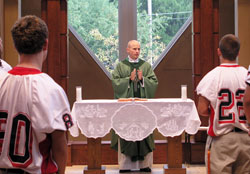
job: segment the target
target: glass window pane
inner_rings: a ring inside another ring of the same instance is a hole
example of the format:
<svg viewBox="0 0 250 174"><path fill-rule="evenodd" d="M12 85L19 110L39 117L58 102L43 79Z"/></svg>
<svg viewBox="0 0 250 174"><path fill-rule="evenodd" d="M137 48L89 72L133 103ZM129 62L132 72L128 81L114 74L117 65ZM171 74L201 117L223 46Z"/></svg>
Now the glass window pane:
<svg viewBox="0 0 250 174"><path fill-rule="evenodd" d="M69 24L73 27L99 60L102 62L106 69L110 72L114 69L115 64L119 61L118 16L118 0L68 0L68 18ZM160 55L166 48L169 43L174 37L175 35L186 21L192 14L192 0L137 0L137 6L138 10L137 19L137 36L138 40L141 44L141 53L140 57L152 64L158 59Z"/></svg>
<svg viewBox="0 0 250 174"><path fill-rule="evenodd" d="M152 64L158 59L160 55L166 48L169 43L182 26L192 14L192 0L137 0L137 6L138 10L137 19L138 22L137 27L137 37L141 44L141 56L145 60Z"/></svg>
<svg viewBox="0 0 250 174"><path fill-rule="evenodd" d="M113 65L116 60L118 60L118 18L118 0L68 0L68 20L69 24L73 27L85 42L99 60L103 63L107 70L111 70L114 68Z"/></svg>

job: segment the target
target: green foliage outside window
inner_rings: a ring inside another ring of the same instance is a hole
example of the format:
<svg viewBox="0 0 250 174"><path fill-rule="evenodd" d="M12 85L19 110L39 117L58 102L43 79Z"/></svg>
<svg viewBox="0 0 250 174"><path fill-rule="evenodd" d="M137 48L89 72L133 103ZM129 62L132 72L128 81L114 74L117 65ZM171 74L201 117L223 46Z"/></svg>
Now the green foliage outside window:
<svg viewBox="0 0 250 174"><path fill-rule="evenodd" d="M119 42L118 33L118 0L68 0L68 17L69 23L78 33L87 44L96 56L110 72L114 69L115 64L119 61L118 40ZM137 18L138 31L137 36L138 40L141 44L141 53L140 57L150 63L154 63L182 25L192 13L192 0L152 0L152 26L150 22L150 17L148 14L147 0L137 0L138 11Z"/></svg>

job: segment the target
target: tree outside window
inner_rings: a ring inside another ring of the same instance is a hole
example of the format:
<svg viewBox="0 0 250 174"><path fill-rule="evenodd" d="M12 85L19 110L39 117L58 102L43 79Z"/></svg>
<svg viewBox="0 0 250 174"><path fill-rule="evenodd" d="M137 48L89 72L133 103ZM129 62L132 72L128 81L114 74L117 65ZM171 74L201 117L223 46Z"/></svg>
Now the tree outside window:
<svg viewBox="0 0 250 174"><path fill-rule="evenodd" d="M68 17L69 23L77 32L82 38L95 55L103 64L108 71L111 72L119 60L119 51L118 17L118 0L68 0ZM152 64L157 60L168 44L170 42L181 27L192 14L192 0L137 0L137 36L138 40L141 44L141 53L140 57ZM150 7L147 5L153 3ZM151 7L152 11L149 11Z"/></svg>

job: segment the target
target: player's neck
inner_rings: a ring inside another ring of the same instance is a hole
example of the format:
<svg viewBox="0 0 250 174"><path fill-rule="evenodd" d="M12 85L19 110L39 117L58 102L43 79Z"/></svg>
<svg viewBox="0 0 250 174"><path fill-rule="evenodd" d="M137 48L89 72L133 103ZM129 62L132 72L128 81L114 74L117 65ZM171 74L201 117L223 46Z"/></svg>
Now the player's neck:
<svg viewBox="0 0 250 174"><path fill-rule="evenodd" d="M220 60L220 64L228 63L229 64L233 64L237 63L236 60L230 61L232 60L225 59L221 57Z"/></svg>
<svg viewBox="0 0 250 174"><path fill-rule="evenodd" d="M16 66L21 67L32 68L39 69L41 72L42 68L42 65L44 60L43 56L44 58L43 52L38 52L40 53L32 54L21 54L19 58L20 60L19 59L19 64Z"/></svg>

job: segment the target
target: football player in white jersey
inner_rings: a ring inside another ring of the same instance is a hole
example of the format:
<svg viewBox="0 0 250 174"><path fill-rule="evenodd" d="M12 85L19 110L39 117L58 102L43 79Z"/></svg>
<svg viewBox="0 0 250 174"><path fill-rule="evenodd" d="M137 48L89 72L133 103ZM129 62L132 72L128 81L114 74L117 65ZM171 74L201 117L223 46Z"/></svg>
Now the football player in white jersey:
<svg viewBox="0 0 250 174"><path fill-rule="evenodd" d="M207 73L199 83L196 90L199 96L198 107L198 111L201 116L209 116L209 123L208 136L206 146L206 155L205 159L207 168L210 174L241 174L250 173L250 138L247 133L248 131L246 119L243 108L243 100L244 92L246 87L245 80L247 76L247 69L237 64L237 58L240 48L240 42L238 38L231 34L223 36L220 41L218 50L217 50L220 60L220 65Z"/></svg>
<svg viewBox="0 0 250 174"><path fill-rule="evenodd" d="M48 46L48 28L44 21L35 16L26 16L19 19L12 28L11 32L15 47L19 54L19 63L10 71L0 78L0 168L0 174L5 173L20 174L24 173L37 174L49 174L54 173L64 174L67 157L67 149L66 130L72 126L72 120L70 114L70 109L67 97L63 89L50 77L46 74L41 72L43 63L47 56Z"/></svg>
<svg viewBox="0 0 250 174"><path fill-rule="evenodd" d="M250 136L250 65L248 71L248 76L246 80L247 87L246 88L244 97L243 102L244 109L246 117L248 121L248 124L247 122L249 130L248 133Z"/></svg>

